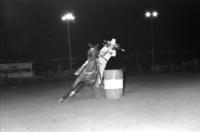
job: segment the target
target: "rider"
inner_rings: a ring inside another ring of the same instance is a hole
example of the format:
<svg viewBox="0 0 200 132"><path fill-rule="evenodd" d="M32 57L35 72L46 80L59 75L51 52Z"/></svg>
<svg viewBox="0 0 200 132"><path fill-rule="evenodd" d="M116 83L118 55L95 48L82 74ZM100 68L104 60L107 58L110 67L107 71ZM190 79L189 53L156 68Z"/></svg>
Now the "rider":
<svg viewBox="0 0 200 132"><path fill-rule="evenodd" d="M106 65L108 61L111 57L115 57L116 55L116 48L119 48L119 46L116 42L116 39L112 38L111 41L106 41L106 45L105 43L104 45L100 51L99 54L98 62L99 64L100 76L99 74L96 82L96 87L100 87L102 81L103 75Z"/></svg>

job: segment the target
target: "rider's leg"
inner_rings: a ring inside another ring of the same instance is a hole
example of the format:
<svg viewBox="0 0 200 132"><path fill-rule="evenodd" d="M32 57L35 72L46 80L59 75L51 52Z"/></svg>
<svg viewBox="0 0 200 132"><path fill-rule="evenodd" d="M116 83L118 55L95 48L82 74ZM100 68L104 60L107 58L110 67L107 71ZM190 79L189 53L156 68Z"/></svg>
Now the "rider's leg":
<svg viewBox="0 0 200 132"><path fill-rule="evenodd" d="M95 87L99 87L101 82L101 78L99 74L97 77L97 79L95 85Z"/></svg>
<svg viewBox="0 0 200 132"><path fill-rule="evenodd" d="M100 86L102 81L103 75L107 62L108 61L102 60L104 59L99 59L99 64L100 62L99 67L100 75L98 75L96 86L99 87Z"/></svg>

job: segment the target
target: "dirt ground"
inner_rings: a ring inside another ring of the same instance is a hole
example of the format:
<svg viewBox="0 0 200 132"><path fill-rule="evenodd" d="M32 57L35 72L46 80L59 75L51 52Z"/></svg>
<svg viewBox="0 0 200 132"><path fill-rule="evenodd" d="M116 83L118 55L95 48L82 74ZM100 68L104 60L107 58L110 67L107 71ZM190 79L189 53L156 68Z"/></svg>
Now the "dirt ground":
<svg viewBox="0 0 200 132"><path fill-rule="evenodd" d="M180 73L178 74L168 74L146 75L135 75L126 77L124 96L117 100L112 100L101 97L94 97L90 89L86 87L80 91L77 95L61 104L57 104L58 100L63 94L66 88L71 86L72 82L66 82L43 84L26 85L22 86L4 87L1 93L1 125L0 123L1 132L200 132L200 74L194 73Z"/></svg>

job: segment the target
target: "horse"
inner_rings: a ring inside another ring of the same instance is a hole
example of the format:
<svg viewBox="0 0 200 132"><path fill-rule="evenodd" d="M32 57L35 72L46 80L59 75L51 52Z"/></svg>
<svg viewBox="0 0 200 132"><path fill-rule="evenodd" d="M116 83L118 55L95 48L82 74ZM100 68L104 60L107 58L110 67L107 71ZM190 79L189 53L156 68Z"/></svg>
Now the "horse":
<svg viewBox="0 0 200 132"><path fill-rule="evenodd" d="M59 103L63 103L65 99L66 99L75 95L75 93L79 91L84 85L88 85L92 86L95 85L99 72L97 59L99 52L98 47L98 43L97 45L93 45L89 44L89 48L90 47L87 53L87 61L86 65L83 67L78 76L74 82L71 88L68 89L65 95L60 98Z"/></svg>

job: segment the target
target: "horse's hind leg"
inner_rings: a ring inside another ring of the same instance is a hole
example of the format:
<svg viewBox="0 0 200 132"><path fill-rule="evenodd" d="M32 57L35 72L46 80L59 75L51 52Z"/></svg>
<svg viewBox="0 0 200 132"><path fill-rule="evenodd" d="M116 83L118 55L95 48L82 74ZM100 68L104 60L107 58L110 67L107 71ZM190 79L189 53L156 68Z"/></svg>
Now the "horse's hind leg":
<svg viewBox="0 0 200 132"><path fill-rule="evenodd" d="M59 103L65 102L63 101L69 97L70 96L74 96L72 94L73 91L74 93L73 94L75 94L77 85L80 83L80 79L78 78L77 78L70 89L68 90L67 90L66 94L59 99Z"/></svg>

